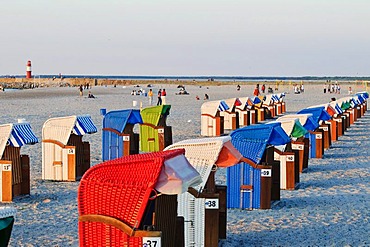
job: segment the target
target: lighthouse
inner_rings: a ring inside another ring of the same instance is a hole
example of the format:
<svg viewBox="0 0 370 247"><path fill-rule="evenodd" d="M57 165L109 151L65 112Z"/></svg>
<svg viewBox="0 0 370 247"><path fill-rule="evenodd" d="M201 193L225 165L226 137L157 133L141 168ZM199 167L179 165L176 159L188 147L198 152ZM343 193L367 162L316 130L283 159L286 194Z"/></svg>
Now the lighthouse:
<svg viewBox="0 0 370 247"><path fill-rule="evenodd" d="M26 78L32 78L31 62L30 60L27 62L26 73Z"/></svg>

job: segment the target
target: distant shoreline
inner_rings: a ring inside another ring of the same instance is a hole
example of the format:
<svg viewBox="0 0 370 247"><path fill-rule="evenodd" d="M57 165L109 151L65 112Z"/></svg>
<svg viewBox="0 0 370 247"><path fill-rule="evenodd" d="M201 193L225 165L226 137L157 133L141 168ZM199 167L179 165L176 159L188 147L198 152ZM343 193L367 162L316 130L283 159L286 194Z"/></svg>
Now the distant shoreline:
<svg viewBox="0 0 370 247"><path fill-rule="evenodd" d="M365 83L370 84L365 80L355 80L353 79L349 80L341 79L336 80L326 79L306 79L309 77L296 77L295 80L291 79L277 80L265 80L260 77L261 80L246 80L230 79L233 78L239 78L237 77L219 77L206 79L202 77L191 77L155 79L148 79L150 77L133 79L109 79L102 76L96 77L67 77L62 76L61 78L51 77L36 77L31 78L17 77L0 77L0 86L3 88L22 89L26 89L40 87L71 87L83 85L96 86L103 86L114 85L118 86L123 85L138 85L161 84L190 85L210 86L213 85L247 85L245 84L253 85L258 83L261 84L273 85L280 84L298 84L302 83L307 84L323 84L327 83L354 84ZM190 79L192 78L199 78L197 79Z"/></svg>
<svg viewBox="0 0 370 247"><path fill-rule="evenodd" d="M190 81L194 80L201 81L263 81L284 81L288 80L295 81L325 81L329 80L334 81L352 81L361 80L370 81L370 76L224 76L216 75L218 76L208 75L197 76L191 75L192 76L176 75L146 75L148 76L134 75L129 76L127 75L62 75L63 78L82 79L98 79L121 80L168 80L172 81L181 80ZM0 75L0 79L5 78L24 78L26 75ZM59 78L59 75L33 75L34 78Z"/></svg>

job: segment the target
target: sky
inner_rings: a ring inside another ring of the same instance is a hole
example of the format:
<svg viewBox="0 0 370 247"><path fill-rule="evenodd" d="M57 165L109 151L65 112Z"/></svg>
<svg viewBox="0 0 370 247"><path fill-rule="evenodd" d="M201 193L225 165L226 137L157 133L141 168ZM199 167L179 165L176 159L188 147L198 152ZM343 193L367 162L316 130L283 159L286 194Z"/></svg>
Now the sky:
<svg viewBox="0 0 370 247"><path fill-rule="evenodd" d="M370 76L370 0L103 0L2 0L0 19L0 75L20 75L25 74L27 60L32 60L32 74L97 75L176 75L190 76L194 75L235 76Z"/></svg>

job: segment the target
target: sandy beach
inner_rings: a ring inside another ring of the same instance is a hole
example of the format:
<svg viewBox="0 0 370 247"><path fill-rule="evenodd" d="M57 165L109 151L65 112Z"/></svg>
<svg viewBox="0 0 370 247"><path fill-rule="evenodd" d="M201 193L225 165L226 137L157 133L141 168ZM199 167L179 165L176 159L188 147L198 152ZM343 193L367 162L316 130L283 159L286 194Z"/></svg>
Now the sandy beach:
<svg viewBox="0 0 370 247"><path fill-rule="evenodd" d="M370 116L368 112L359 120L324 154L324 159L310 159L308 171L302 175L299 189L292 191L281 191L281 200L269 210L228 210L227 239L220 242L221 246L370 246L370 213L370 148ZM44 121L52 117L89 114L98 128L98 133L83 136L83 140L89 141L91 146L91 166L102 162L101 153L101 139L102 117L99 109L113 110L133 108L133 100L138 102L137 110L141 101L143 107L148 107L148 98L141 96L132 96L131 91L140 89L133 86L98 86L91 89L96 98L92 99L87 98L87 90L84 91L84 97L79 97L78 87L48 88L41 88L0 92L1 114L1 124L14 123L20 118L26 119L41 142L41 132ZM17 209L16 218L9 246L78 246L77 214L77 189L80 182L50 182L41 180L41 143L21 147L21 153L30 155L31 171L31 195L16 198L9 204ZM241 84L241 90L237 91L235 85L212 86L201 86L190 85L185 88L191 95L175 95L178 90L177 85L164 85L167 92L167 103L172 105L167 122L173 129L173 142L193 138L200 138L200 110L205 92L209 95L211 100L252 96L254 84ZM287 113L294 113L303 108L314 105L329 102L332 97L340 98L347 95L348 85L342 85L342 94L323 94L323 84L305 85L305 93L294 95L292 86L288 83L279 87L279 92L286 92ZM226 184L226 170L220 170L216 178L219 183ZM352 84L353 91L365 91L365 86ZM164 87L161 85L154 85L153 91ZM148 92L146 85L140 85ZM201 100L195 99L197 94Z"/></svg>

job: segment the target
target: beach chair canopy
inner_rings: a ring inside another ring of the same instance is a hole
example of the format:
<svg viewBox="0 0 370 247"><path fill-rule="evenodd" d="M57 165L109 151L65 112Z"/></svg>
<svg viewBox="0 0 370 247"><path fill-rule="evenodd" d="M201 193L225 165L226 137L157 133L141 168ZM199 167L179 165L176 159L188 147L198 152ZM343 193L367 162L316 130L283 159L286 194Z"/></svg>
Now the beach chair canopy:
<svg viewBox="0 0 370 247"><path fill-rule="evenodd" d="M230 135L232 139L231 141L234 146L244 157L248 158L257 164L259 164L262 158L267 145L272 145L277 146L286 144L290 142L290 138L281 127L281 123L277 122L273 122L275 123L268 124L250 125L233 131Z"/></svg>
<svg viewBox="0 0 370 247"><path fill-rule="evenodd" d="M369 93L365 91L360 92L356 93L356 95L361 95L364 99L368 99L369 97Z"/></svg>
<svg viewBox="0 0 370 247"><path fill-rule="evenodd" d="M303 114L303 113L301 114L290 114L282 116L277 119L278 120L289 118L298 118L301 124L306 130L311 131L312 131L318 128L319 126L318 122L314 120L311 113Z"/></svg>
<svg viewBox="0 0 370 247"><path fill-rule="evenodd" d="M238 98L240 102L240 106L239 109L244 110L249 106L253 105L252 104L252 102L251 102L249 97L240 97L242 98Z"/></svg>
<svg viewBox="0 0 370 247"><path fill-rule="evenodd" d="M282 123L281 124L281 126L288 136L296 138L299 138L303 136L307 133L307 131L300 123L298 118L290 118L292 119L287 118L285 119L279 119L275 121Z"/></svg>
<svg viewBox="0 0 370 247"><path fill-rule="evenodd" d="M274 103L276 103L280 101L280 95L274 94L272 94L272 99Z"/></svg>
<svg viewBox="0 0 370 247"><path fill-rule="evenodd" d="M327 121L331 119L331 117L325 109L325 107L321 106L319 107L311 108L307 108L303 109L296 113L301 114L305 114L309 113L312 114L313 119L318 123L321 121Z"/></svg>
<svg viewBox="0 0 370 247"><path fill-rule="evenodd" d="M350 97L346 103L344 107L346 107L346 109L351 108L353 108L360 104L360 102L353 97Z"/></svg>
<svg viewBox="0 0 370 247"><path fill-rule="evenodd" d="M253 103L253 105L262 103L262 100L258 97L254 96L256 97L252 97L250 98L252 103Z"/></svg>
<svg viewBox="0 0 370 247"><path fill-rule="evenodd" d="M252 107L254 104L252 100L252 98L248 97L241 97L240 99L239 97L240 104L241 102L240 108L244 109L243 110L247 108L252 108Z"/></svg>
<svg viewBox="0 0 370 247"><path fill-rule="evenodd" d="M168 116L170 112L171 106L172 105L160 105L158 106L154 106L145 108L141 110L140 115L141 113L142 122L151 124L155 126L157 126L159 122L161 116Z"/></svg>
<svg viewBox="0 0 370 247"><path fill-rule="evenodd" d="M72 116L52 118L48 119L44 124L42 130L42 140L48 139L55 140L60 142L64 145L66 145L68 141L71 134L82 136L82 135L95 133L97 132L97 128L89 115L81 115L77 116L76 115Z"/></svg>
<svg viewBox="0 0 370 247"><path fill-rule="evenodd" d="M366 100L363 95L359 94L357 95L355 95L354 98L355 100L359 101L360 104L364 103Z"/></svg>
<svg viewBox="0 0 370 247"><path fill-rule="evenodd" d="M346 110L352 107L355 107L356 103L353 101L353 97L343 97L345 98L341 98L336 100L338 104L342 110Z"/></svg>
<svg viewBox="0 0 370 247"><path fill-rule="evenodd" d="M210 115L214 117L217 115L217 112L229 110L230 108L226 103L226 102L222 100L217 100L219 101L209 101L202 104L201 109L201 114L206 114Z"/></svg>
<svg viewBox="0 0 370 247"><path fill-rule="evenodd" d="M0 125L0 157L2 157L4 151L7 145L14 147L20 147L26 144L33 144L38 143L38 139L32 130L32 129L29 123L17 123L13 124L10 124Z"/></svg>
<svg viewBox="0 0 370 247"><path fill-rule="evenodd" d="M272 94L268 94L267 96L266 94L263 100L263 104L265 105L269 105L273 104L274 100L272 98L273 95Z"/></svg>
<svg viewBox="0 0 370 247"><path fill-rule="evenodd" d="M279 96L279 100L281 103L284 99L286 95L285 93L281 93Z"/></svg>
<svg viewBox="0 0 370 247"><path fill-rule="evenodd" d="M336 115L337 114L342 114L343 112L342 108L340 107L337 101L333 101L329 103L332 108L334 109Z"/></svg>
<svg viewBox="0 0 370 247"><path fill-rule="evenodd" d="M232 98L228 99L224 100L224 101L229 108L230 111L234 111L236 106L241 106L242 104L242 103L239 98Z"/></svg>
<svg viewBox="0 0 370 247"><path fill-rule="evenodd" d="M311 106L306 108L313 108L324 107L325 111L327 111L327 113L331 116L332 116L337 113L336 111L330 103L328 103L324 104L317 105Z"/></svg>
<svg viewBox="0 0 370 247"><path fill-rule="evenodd" d="M184 156L184 150L181 149L167 151L155 152L143 154L132 155L108 161L94 166L88 170L82 178L78 190L78 207L79 215L100 215L112 217L125 223L134 228L138 227L142 220L150 197L153 196L154 191L159 189L160 193L167 194L178 194L187 191L188 187L200 182L200 177L196 170L190 165ZM99 229L99 225L95 226L80 222L80 228L96 227L97 232Z"/></svg>
<svg viewBox="0 0 370 247"><path fill-rule="evenodd" d="M269 94L265 96L264 100L263 100L265 105L273 105L271 104L278 103L280 99L280 98L277 94Z"/></svg>
<svg viewBox="0 0 370 247"><path fill-rule="evenodd" d="M181 149L185 149L185 156L189 161L192 166L198 171L202 179L202 183L195 187L198 190L205 187L206 183L214 165L218 167L227 167L232 166L238 163L242 157L238 150L231 144L231 136L225 136L223 137L206 138L196 139L192 139L181 141L172 145L168 146L165 150Z"/></svg>
<svg viewBox="0 0 370 247"><path fill-rule="evenodd" d="M139 123L139 124L143 123L140 113L140 110L130 109L126 109L128 110L121 110L111 111L104 115L103 122L103 128L111 128L116 130L120 133L124 133L123 132L127 124L131 124L133 125Z"/></svg>

